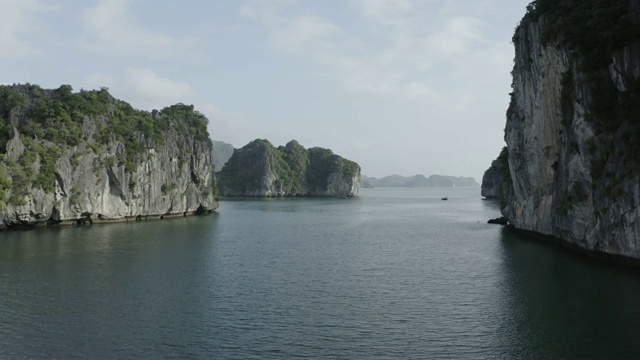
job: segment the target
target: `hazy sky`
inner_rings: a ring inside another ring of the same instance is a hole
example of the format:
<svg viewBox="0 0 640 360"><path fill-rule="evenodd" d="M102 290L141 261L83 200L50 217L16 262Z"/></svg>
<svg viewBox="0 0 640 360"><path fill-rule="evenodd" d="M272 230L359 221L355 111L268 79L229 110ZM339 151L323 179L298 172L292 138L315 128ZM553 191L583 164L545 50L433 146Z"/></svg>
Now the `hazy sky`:
<svg viewBox="0 0 640 360"><path fill-rule="evenodd" d="M435 174L475 177L478 181L504 144L503 135L513 59L512 34L530 0L108 0L0 0L0 84L31 83L52 89L68 83L76 90L108 87L111 93L140 109L151 110L180 102L193 105L208 117L210 137L241 147L255 138L266 138L277 146L296 138L305 147L322 146L359 163L367 176Z"/></svg>

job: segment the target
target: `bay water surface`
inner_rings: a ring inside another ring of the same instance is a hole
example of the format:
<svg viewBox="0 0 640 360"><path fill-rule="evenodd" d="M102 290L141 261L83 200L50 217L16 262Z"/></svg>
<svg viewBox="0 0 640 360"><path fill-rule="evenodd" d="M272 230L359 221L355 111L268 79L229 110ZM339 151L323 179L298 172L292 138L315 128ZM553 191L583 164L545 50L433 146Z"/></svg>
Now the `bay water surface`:
<svg viewBox="0 0 640 360"><path fill-rule="evenodd" d="M158 221L0 233L0 358L199 358L236 359L329 358L335 359L458 358L617 358L640 357L640 271L596 261L555 246L536 241L485 221L499 216L498 203L481 199L478 189L375 189L363 189L355 199L272 199L223 201L216 214Z"/></svg>

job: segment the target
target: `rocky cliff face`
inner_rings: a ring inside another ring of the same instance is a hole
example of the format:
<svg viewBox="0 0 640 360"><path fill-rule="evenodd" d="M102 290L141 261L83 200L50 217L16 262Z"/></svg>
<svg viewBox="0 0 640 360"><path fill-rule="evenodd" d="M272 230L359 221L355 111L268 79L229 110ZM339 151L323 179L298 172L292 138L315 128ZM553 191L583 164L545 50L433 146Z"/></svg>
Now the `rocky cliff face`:
<svg viewBox="0 0 640 360"><path fill-rule="evenodd" d="M615 1L591 0L573 1L573 6L563 7L549 0L531 3L528 13L517 28L514 40L516 50L512 99L507 115L505 138L508 149L507 171L501 182L502 213L515 227L557 237L585 249L636 258L640 258L640 184L638 156L640 136L640 39L637 22L638 1Z"/></svg>
<svg viewBox="0 0 640 360"><path fill-rule="evenodd" d="M276 148L266 140L257 139L240 149L236 149L227 164L217 176L221 194L230 197L294 197L298 196L319 197L350 197L357 196L360 186L360 167L357 163L344 159L327 149L317 148L305 149L296 141L291 141L287 145Z"/></svg>
<svg viewBox="0 0 640 360"><path fill-rule="evenodd" d="M0 223L7 227L135 220L153 217L180 216L200 212L208 212L218 208L214 196L214 180L211 153L211 143L206 132L206 119L189 106L178 105L149 113L133 110L128 104L112 98L106 91L71 93L70 87L53 90L43 90L36 86L27 85L0 88L0 141L0 151L5 150L0 159Z"/></svg>
<svg viewBox="0 0 640 360"><path fill-rule="evenodd" d="M491 167L487 170L485 172L482 179L481 190L481 196L488 198L500 198L502 191L502 185L504 180L506 168L504 164L508 159L508 151L505 146L497 159L492 162Z"/></svg>

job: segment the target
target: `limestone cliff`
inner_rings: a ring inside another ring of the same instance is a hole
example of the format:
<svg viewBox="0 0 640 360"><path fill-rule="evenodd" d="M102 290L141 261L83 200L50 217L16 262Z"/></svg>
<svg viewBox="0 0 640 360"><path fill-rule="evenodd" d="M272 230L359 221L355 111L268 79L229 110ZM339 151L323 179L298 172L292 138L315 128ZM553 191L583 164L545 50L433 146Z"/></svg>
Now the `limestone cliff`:
<svg viewBox="0 0 640 360"><path fill-rule="evenodd" d="M504 179L505 171L507 170L505 163L508 159L508 151L505 146L497 159L493 161L490 168L486 170L482 178L481 191L481 196L488 198L499 198L502 191L502 186Z"/></svg>
<svg viewBox="0 0 640 360"><path fill-rule="evenodd" d="M582 248L610 254L640 258L640 168L639 163L640 137L640 38L638 28L639 0L576 0L561 2L547 0L529 4L528 12L517 28L513 39L516 52L513 73L513 93L507 116L505 135L508 151L507 171L501 181L502 213L517 228L556 237Z"/></svg>
<svg viewBox="0 0 640 360"><path fill-rule="evenodd" d="M151 113L135 110L128 103L112 98L106 89L73 93L68 85L55 90L46 90L34 85L0 86L0 225L7 227L136 220L152 217L179 216L200 212L210 212L218 207L213 195L215 187L211 154L211 144L206 131L206 118L193 110L192 106L179 104Z"/></svg>
<svg viewBox="0 0 640 360"><path fill-rule="evenodd" d="M276 148L266 140L257 139L240 149L236 149L226 165L217 175L221 194L230 197L238 196L245 197L293 197L297 196L320 197L348 197L357 196L360 185L360 165L334 154L331 150L319 148L304 149L295 139L284 146Z"/></svg>

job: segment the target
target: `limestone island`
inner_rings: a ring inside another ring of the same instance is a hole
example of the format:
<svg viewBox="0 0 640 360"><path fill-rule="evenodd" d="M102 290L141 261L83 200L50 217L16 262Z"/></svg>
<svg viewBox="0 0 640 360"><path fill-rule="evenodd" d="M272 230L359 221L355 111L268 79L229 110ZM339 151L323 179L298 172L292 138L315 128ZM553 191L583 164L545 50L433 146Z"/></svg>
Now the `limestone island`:
<svg viewBox="0 0 640 360"><path fill-rule="evenodd" d="M292 140L284 146L275 147L269 141L262 139L257 139L239 149L235 149L232 155L220 172L216 173L217 181L222 196L229 197L335 197L344 198L357 196L360 186L360 175L361 169L358 164L333 153L331 150L318 147L306 149L296 141Z"/></svg>
<svg viewBox="0 0 640 360"><path fill-rule="evenodd" d="M99 90L74 92L69 84L50 90L28 85L0 86L0 229L55 225L127 221L188 215L213 211L219 206L214 196L216 191L212 160L212 146L207 129L207 118L188 105L180 104L149 112L134 109L129 103L113 98L105 87Z"/></svg>

